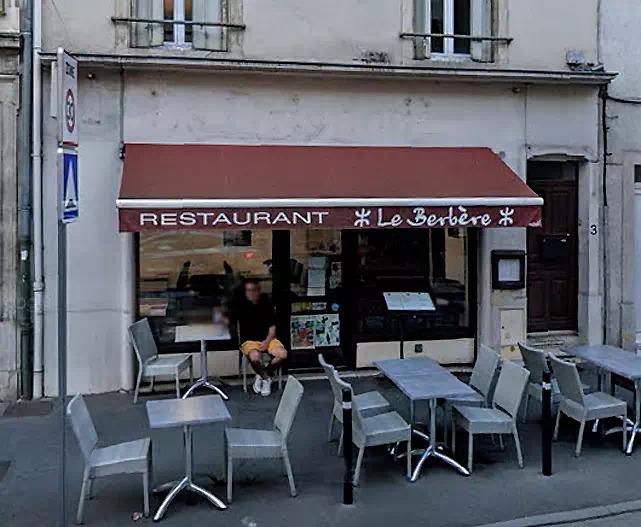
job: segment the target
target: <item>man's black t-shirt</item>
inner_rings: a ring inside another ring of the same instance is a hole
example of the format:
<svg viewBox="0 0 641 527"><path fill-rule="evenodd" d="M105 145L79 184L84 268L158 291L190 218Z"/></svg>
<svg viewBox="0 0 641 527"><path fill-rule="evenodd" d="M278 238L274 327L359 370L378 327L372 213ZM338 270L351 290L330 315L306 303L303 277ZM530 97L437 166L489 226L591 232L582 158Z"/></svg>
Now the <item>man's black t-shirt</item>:
<svg viewBox="0 0 641 527"><path fill-rule="evenodd" d="M241 340L244 342L249 340L261 342L267 338L270 327L275 325L275 315L273 306L267 296L262 294L257 304L255 304L245 298L240 301L240 305L238 306L237 317L240 324Z"/></svg>

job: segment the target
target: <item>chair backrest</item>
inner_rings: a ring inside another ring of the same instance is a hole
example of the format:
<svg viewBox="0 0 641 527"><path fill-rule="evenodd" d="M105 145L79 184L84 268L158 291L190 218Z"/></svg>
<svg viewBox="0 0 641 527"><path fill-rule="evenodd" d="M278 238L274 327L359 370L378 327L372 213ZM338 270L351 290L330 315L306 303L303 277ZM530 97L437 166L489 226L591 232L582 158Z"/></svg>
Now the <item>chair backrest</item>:
<svg viewBox="0 0 641 527"><path fill-rule="evenodd" d="M511 361L507 360L503 362L501 371L494 394L493 401L493 407L501 409L505 412L514 420L516 419L523 395L530 376L530 372L524 368Z"/></svg>
<svg viewBox="0 0 641 527"><path fill-rule="evenodd" d="M555 356L551 352L549 356L551 363L553 372L558 384L562 396L585 407L584 394L580 377L576 365L572 363L564 361Z"/></svg>
<svg viewBox="0 0 641 527"><path fill-rule="evenodd" d="M343 400L343 396L342 394L344 389L350 390L352 397L352 420L355 425L363 431L363 426L361 413L354 395L353 389L351 385L339 377L338 373L335 368L332 367L332 376L335 384L338 388L338 399L337 403L342 409Z"/></svg>
<svg viewBox="0 0 641 527"><path fill-rule="evenodd" d="M133 346L141 368L148 360L158 355L157 347L152 334L148 319L145 318L129 326L129 330L132 340Z"/></svg>
<svg viewBox="0 0 641 527"><path fill-rule="evenodd" d="M281 432L284 442L286 440L292 425L304 391L303 385L293 376L289 376L277 410L274 422L274 427Z"/></svg>
<svg viewBox="0 0 641 527"><path fill-rule="evenodd" d="M71 425L85 459L88 461L98 442L98 437L92 420L85 403L82 395L78 394L71 400L67 406L66 412L71 422Z"/></svg>
<svg viewBox="0 0 641 527"><path fill-rule="evenodd" d="M543 373L547 366L547 359L546 354L544 351L533 348L523 344L518 343L525 368L530 372L530 383L540 384L543 380Z"/></svg>
<svg viewBox="0 0 641 527"><path fill-rule="evenodd" d="M341 381L334 367L326 362L322 354L318 354L319 362L323 368L328 378L334 397L335 404L341 404L342 399L341 386L336 382L337 377ZM336 372L336 376L333 374Z"/></svg>
<svg viewBox="0 0 641 527"><path fill-rule="evenodd" d="M485 345L481 344L478 353L477 360L473 369L469 384L483 395L487 404L492 383L500 361L500 355L495 351Z"/></svg>

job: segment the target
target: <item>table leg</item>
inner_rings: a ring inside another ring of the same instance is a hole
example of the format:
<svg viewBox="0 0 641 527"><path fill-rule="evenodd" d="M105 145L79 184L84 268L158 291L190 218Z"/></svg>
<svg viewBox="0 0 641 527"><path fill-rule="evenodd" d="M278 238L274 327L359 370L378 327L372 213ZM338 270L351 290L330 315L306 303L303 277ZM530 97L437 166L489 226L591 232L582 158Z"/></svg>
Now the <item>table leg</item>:
<svg viewBox="0 0 641 527"><path fill-rule="evenodd" d="M204 497L214 505L223 510L227 507L221 500L208 491L200 487L193 482L193 433L190 426L184 426L184 447L185 469L185 477L173 487L155 514L153 519L156 523L162 519L171 503L182 490L188 490Z"/></svg>
<svg viewBox="0 0 641 527"><path fill-rule="evenodd" d="M468 476L469 472L468 470L452 458L445 454L443 450L436 446L435 437L436 439L436 412L437 400L432 398L429 402L430 420L430 431L429 436L434 439L430 440L428 448L426 449L414 470L411 479L412 482L417 481L420 476L424 463L428 458L433 456L438 459L446 463L454 468L462 474Z"/></svg>
<svg viewBox="0 0 641 527"><path fill-rule="evenodd" d="M635 395L634 399L635 413L635 421L628 444L626 450L626 455L631 455L634 447L634 442L640 426L641 422L641 381L637 380L635 383Z"/></svg>
<svg viewBox="0 0 641 527"><path fill-rule="evenodd" d="M229 400L228 396L219 388L208 381L207 355L206 346L206 341L202 340L201 343L200 357L201 365L201 378L192 385L183 396L182 398L187 398L197 389L202 387L207 388L219 394L225 401Z"/></svg>

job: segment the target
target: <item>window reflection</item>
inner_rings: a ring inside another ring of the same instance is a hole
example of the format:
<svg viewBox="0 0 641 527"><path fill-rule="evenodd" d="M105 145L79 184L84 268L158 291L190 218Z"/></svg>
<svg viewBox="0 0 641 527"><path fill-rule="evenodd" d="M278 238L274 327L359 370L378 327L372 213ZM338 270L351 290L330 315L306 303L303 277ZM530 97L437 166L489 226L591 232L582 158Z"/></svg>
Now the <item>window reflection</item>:
<svg viewBox="0 0 641 527"><path fill-rule="evenodd" d="M468 231L464 229L405 229L396 231L376 230L359 233L358 252L359 297L356 319L356 331L362 340L394 340L398 333L398 322L395 316L389 314L385 306L382 293L388 291L417 291L430 292L437 311L419 314L407 321L406 330L408 338L424 339L453 338L468 333L470 325L468 250Z"/></svg>
<svg viewBox="0 0 641 527"><path fill-rule="evenodd" d="M271 269L272 247L272 234L268 231L240 231L234 232L144 233L140 234L140 246L138 310L140 317L148 317L160 344L167 345L167 351L176 351L175 336L175 326L217 320L232 292L244 277L252 277L260 280L263 293L272 294L272 274Z"/></svg>

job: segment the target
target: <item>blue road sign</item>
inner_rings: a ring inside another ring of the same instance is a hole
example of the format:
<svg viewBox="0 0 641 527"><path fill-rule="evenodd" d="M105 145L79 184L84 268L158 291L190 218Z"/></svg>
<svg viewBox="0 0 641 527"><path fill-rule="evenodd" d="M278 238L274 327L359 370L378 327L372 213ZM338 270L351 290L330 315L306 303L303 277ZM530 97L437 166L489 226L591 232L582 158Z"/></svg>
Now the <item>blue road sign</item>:
<svg viewBox="0 0 641 527"><path fill-rule="evenodd" d="M62 161L61 166L62 172L61 176L62 180L61 193L61 219L63 223L69 223L75 221L79 218L78 170L78 153L71 151L64 151L62 155Z"/></svg>

